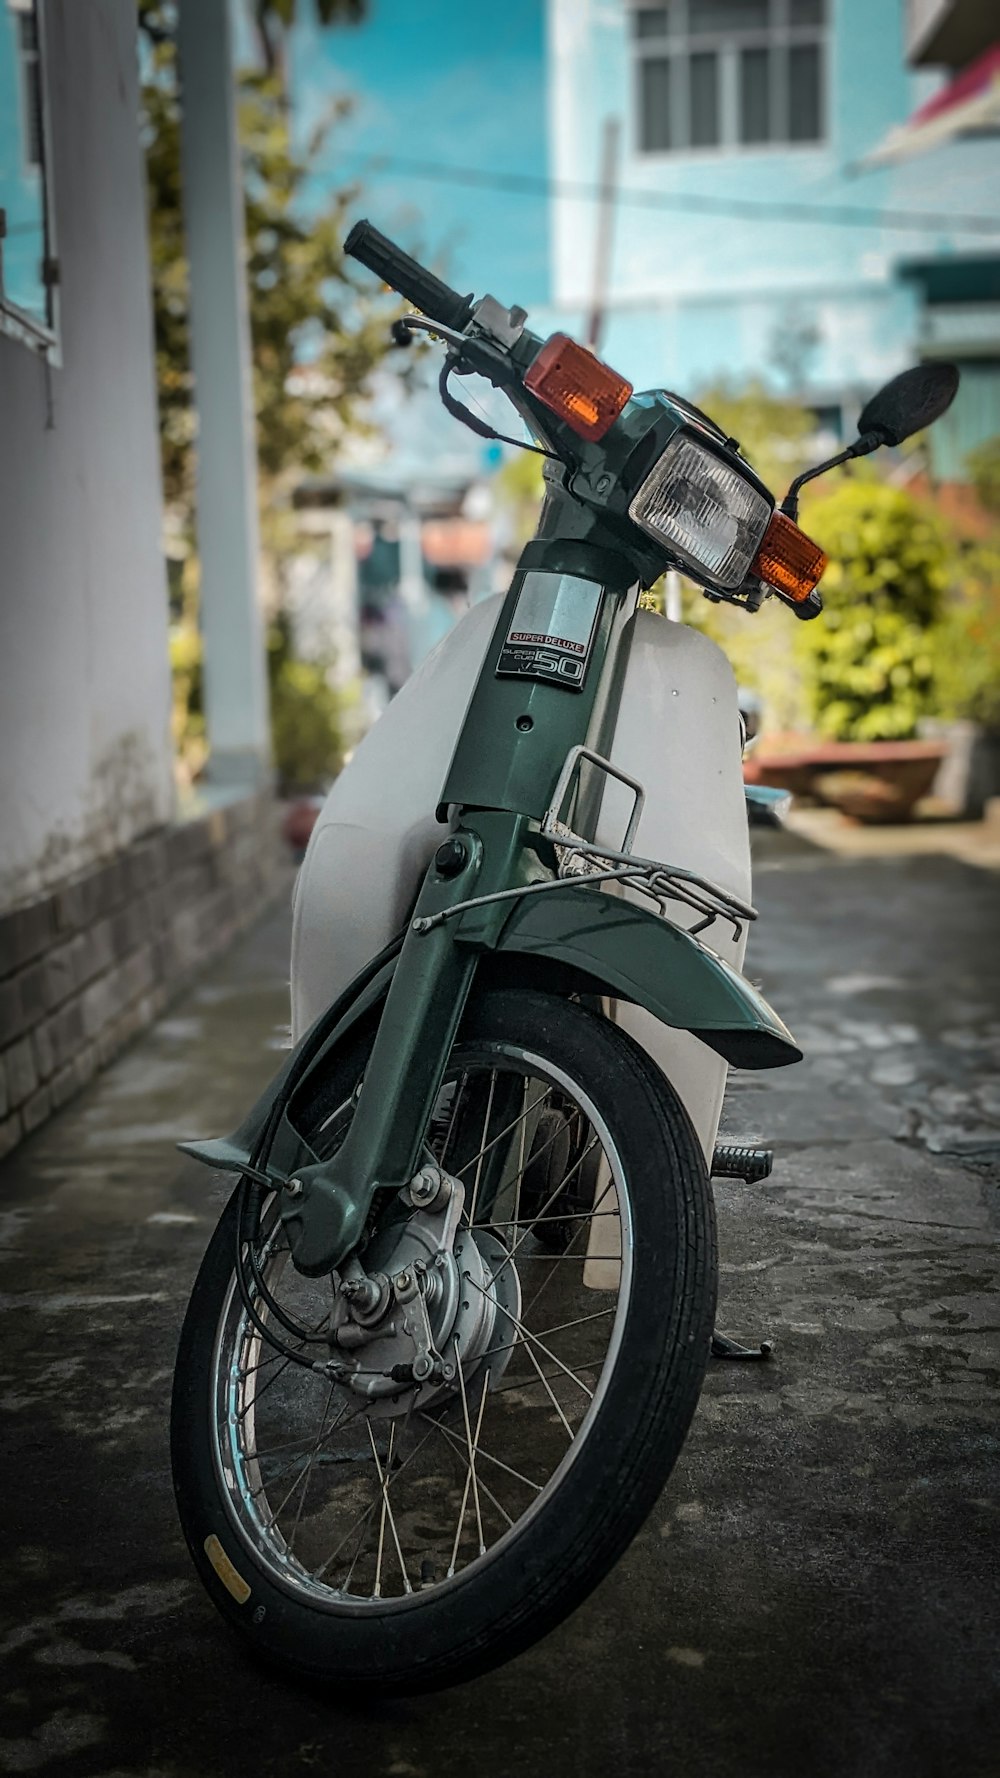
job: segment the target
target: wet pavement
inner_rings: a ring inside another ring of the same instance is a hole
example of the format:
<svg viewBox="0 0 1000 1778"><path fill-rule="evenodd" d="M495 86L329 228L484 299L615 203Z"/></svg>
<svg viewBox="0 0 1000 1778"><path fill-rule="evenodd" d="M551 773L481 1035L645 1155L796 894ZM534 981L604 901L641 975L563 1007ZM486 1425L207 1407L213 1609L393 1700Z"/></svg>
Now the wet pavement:
<svg viewBox="0 0 1000 1778"><path fill-rule="evenodd" d="M1000 1223L1000 879L945 857L836 857L798 840L767 835L761 853L750 970L808 1050L800 1068L733 1078L725 1125L735 1140L774 1142L779 1159L763 1185L720 1184L722 1328L741 1337L774 1337L771 1365L713 1365L684 1455L642 1535L590 1601L542 1645L484 1680L429 1699L356 1707L304 1697L246 1662L193 1578L174 1514L167 1455L168 1382L184 1302L222 1197L213 1179L170 1147L177 1133L229 1127L280 1062L286 1014L287 915L274 914L133 1048L0 1169L0 1446L3 1480L0 1771L121 1778L232 1778L318 1768L381 1778L465 1778L470 1768L495 1774L665 1774L699 1778L1000 1778L1000 1305L996 1296Z"/></svg>

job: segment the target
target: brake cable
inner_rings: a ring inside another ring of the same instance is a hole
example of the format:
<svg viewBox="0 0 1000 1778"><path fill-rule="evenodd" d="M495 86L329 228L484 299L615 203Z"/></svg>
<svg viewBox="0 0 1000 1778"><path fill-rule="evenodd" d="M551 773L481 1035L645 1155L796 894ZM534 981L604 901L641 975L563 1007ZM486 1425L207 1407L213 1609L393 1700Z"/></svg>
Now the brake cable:
<svg viewBox="0 0 1000 1778"><path fill-rule="evenodd" d="M309 1332L289 1317L272 1295L264 1279L253 1243L260 1232L260 1218L262 1206L262 1188L259 1182L250 1180L240 1210L247 1212L252 1234L247 1242L250 1272L258 1293L269 1310L288 1332L308 1343L324 1343L321 1337Z"/></svg>
<svg viewBox="0 0 1000 1778"><path fill-rule="evenodd" d="M504 443L561 462L558 454L542 446L501 433L488 422L480 418L454 396L448 386L450 377L460 362L460 354L451 350L446 357L439 376L438 387L442 402L448 412L480 437Z"/></svg>
<svg viewBox="0 0 1000 1778"><path fill-rule="evenodd" d="M247 1315L268 1344L287 1362L292 1362L313 1372L319 1368L314 1360L304 1356L302 1352L287 1345L262 1319L255 1307L247 1283L242 1249L244 1242L244 1219L247 1203L252 1191L261 1189L252 1181L246 1178L238 1189L242 1192L237 1214L236 1255L235 1273L238 1290ZM287 1327L287 1322L256 1274L256 1269L252 1260L251 1266L255 1282L268 1304ZM306 1341L326 1344L319 1337L298 1329L298 1335ZM252 1252L251 1244L257 1233L255 1228L247 1240L248 1252ZM259 1228L259 1203L256 1208Z"/></svg>

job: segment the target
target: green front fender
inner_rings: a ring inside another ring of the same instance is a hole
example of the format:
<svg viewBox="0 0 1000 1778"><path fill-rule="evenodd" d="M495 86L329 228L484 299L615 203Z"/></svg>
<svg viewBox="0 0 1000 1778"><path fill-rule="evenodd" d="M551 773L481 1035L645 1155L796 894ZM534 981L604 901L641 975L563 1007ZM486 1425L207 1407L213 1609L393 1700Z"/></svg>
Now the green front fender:
<svg viewBox="0 0 1000 1778"><path fill-rule="evenodd" d="M639 905L590 888L567 884L522 898L504 923L495 947L499 952L546 959L561 966L602 993L640 1005L665 1025L690 1031L735 1066L757 1069L781 1066L802 1060L802 1053L783 1024L757 990L732 967L687 932ZM463 922L459 937L475 943L471 914Z"/></svg>
<svg viewBox="0 0 1000 1778"><path fill-rule="evenodd" d="M503 980L507 974L500 957L535 959L567 991L593 992L639 1004L665 1025L688 1030L736 1066L761 1070L800 1061L802 1053L785 1027L757 991L729 965L686 932L640 906L590 888L566 884L521 898L498 930L476 910L462 917L455 940L483 951L487 977ZM373 1012L388 990L399 949L399 941L382 952L307 1033L234 1134L227 1138L179 1143L182 1151L213 1167L238 1172L246 1166L293 1071L300 1087L363 1016ZM269 1165L285 1173L314 1159L287 1118L282 1116L275 1134ZM499 960L491 970L487 960L492 951Z"/></svg>

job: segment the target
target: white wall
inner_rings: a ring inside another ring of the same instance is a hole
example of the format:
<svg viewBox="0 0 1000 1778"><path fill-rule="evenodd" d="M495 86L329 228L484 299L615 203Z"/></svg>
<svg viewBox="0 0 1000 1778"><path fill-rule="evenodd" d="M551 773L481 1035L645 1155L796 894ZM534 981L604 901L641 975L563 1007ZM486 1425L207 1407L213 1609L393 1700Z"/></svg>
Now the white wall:
<svg viewBox="0 0 1000 1778"><path fill-rule="evenodd" d="M52 188L61 276L62 366L47 373L41 360L15 341L0 335L0 907L41 891L172 814L166 590L160 543L160 494L143 169L139 143L135 0L49 0L47 81L53 150Z"/></svg>

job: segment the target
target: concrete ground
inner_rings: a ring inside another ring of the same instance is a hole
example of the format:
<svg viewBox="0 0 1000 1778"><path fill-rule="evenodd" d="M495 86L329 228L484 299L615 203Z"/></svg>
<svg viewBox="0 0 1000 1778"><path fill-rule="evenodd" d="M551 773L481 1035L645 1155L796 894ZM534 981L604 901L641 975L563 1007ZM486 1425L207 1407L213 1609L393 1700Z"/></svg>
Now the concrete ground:
<svg viewBox="0 0 1000 1778"><path fill-rule="evenodd" d="M723 1329L776 1341L771 1365L712 1365L688 1446L648 1526L615 1572L571 1620L534 1651L478 1682L430 1699L354 1708L304 1697L247 1664L193 1579L174 1514L167 1458L168 1380L185 1299L221 1198L211 1178L171 1148L178 1133L229 1127L281 1060L288 919L277 913L0 1171L0 1450L2 1454L0 1771L121 1778L256 1778L311 1769L384 1778L466 1778L469 1770L504 1775L676 1774L678 1778L975 1778L1000 1776L998 1163L1000 1159L1000 917L996 876L945 857L848 857L765 835L750 969L808 1050L800 1068L734 1078L726 1125L740 1139L775 1142L775 1174L762 1186L720 1185Z"/></svg>

